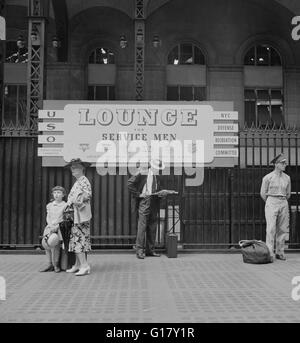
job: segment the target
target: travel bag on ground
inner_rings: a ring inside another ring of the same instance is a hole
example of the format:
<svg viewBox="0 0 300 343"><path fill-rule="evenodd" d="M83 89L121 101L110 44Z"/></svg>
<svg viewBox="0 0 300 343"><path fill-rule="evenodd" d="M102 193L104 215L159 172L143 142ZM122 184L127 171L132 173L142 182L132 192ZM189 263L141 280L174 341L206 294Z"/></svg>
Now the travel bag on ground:
<svg viewBox="0 0 300 343"><path fill-rule="evenodd" d="M270 252L265 242L258 240L241 240L239 243L243 257L243 259L244 263L257 264L262 264L269 263L273 262L271 257Z"/></svg>

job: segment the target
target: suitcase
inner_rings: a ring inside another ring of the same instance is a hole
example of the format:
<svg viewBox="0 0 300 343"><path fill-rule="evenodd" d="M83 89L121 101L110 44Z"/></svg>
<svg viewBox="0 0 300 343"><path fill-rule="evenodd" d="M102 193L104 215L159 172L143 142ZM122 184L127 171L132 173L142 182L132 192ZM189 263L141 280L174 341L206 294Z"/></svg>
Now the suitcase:
<svg viewBox="0 0 300 343"><path fill-rule="evenodd" d="M176 234L169 234L167 237L167 254L168 258L177 258L177 244L178 238Z"/></svg>

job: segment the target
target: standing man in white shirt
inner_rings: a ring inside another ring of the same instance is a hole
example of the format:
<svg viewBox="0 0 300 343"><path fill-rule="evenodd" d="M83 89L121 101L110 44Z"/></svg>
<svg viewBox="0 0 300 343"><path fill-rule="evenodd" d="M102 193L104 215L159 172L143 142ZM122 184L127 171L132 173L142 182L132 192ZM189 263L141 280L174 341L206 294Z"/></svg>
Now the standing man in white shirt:
<svg viewBox="0 0 300 343"><path fill-rule="evenodd" d="M276 250L275 257L280 260L286 260L284 253L284 246L289 234L289 213L288 200L291 194L291 183L290 176L284 173L287 164L285 156L283 154L279 154L270 162L275 165L274 171L263 177L260 194L265 203L265 214L267 227L266 228L266 243L274 261L274 240L276 234Z"/></svg>
<svg viewBox="0 0 300 343"><path fill-rule="evenodd" d="M143 259L147 256L160 257L154 250L159 208L159 197L152 194L160 190L160 182L159 177L156 172L165 168L161 160L152 160L148 168L148 173L142 173L141 171L131 177L128 181L128 188L133 196L135 204L133 204L138 212L137 236L136 241L136 254L138 259ZM145 241L145 232L146 234L146 244Z"/></svg>

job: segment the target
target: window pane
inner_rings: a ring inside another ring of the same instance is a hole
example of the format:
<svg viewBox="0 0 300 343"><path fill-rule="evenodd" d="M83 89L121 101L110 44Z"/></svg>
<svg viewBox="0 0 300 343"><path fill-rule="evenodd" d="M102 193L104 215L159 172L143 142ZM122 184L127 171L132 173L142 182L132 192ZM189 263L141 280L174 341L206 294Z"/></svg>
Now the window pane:
<svg viewBox="0 0 300 343"><path fill-rule="evenodd" d="M113 54L110 50L108 53L108 63L111 64L115 64L115 59L114 52Z"/></svg>
<svg viewBox="0 0 300 343"><path fill-rule="evenodd" d="M204 65L205 63L204 55L202 53L198 47L194 46L194 63L197 64Z"/></svg>
<svg viewBox="0 0 300 343"><path fill-rule="evenodd" d="M256 121L255 106L255 101L245 101L245 121L248 126L251 126L252 124L256 125Z"/></svg>
<svg viewBox="0 0 300 343"><path fill-rule="evenodd" d="M281 123L284 125L283 103L282 90L280 89L257 89L259 90L251 89L245 89L244 93L245 97L245 121L249 127L255 119L255 109L257 112L257 120L256 125L266 126L267 124L272 127L275 123L275 128L279 128Z"/></svg>
<svg viewBox="0 0 300 343"><path fill-rule="evenodd" d="M257 46L257 59L256 64L259 65L263 65L265 66L270 65L269 56L269 52L270 48L266 46L259 46L261 45Z"/></svg>
<svg viewBox="0 0 300 343"><path fill-rule="evenodd" d="M271 60L270 65L275 66L280 66L282 64L281 61L280 55L279 55L275 49L271 48L270 50L271 56Z"/></svg>
<svg viewBox="0 0 300 343"><path fill-rule="evenodd" d="M244 64L247 65L255 65L255 49L254 47L250 49L245 56L244 60Z"/></svg>
<svg viewBox="0 0 300 343"><path fill-rule="evenodd" d="M278 105L276 105L271 107L272 111L272 119L275 124L275 127L278 128L280 127L280 125L284 126L284 119L283 115L282 106Z"/></svg>
<svg viewBox="0 0 300 343"><path fill-rule="evenodd" d="M17 86L15 85L6 85L4 88L4 109L3 118L6 124L7 125L11 123L11 122L15 124L16 123L17 103Z"/></svg>
<svg viewBox="0 0 300 343"><path fill-rule="evenodd" d="M258 120L258 124L261 125L271 124L270 112L269 111L270 107L266 105L259 105L257 106Z"/></svg>
<svg viewBox="0 0 300 343"><path fill-rule="evenodd" d="M169 53L168 58L168 64L176 64L174 65L178 64L179 60L179 52L178 54L179 47L177 46Z"/></svg>
<svg viewBox="0 0 300 343"><path fill-rule="evenodd" d="M256 100L256 96L255 91L254 89L245 89L244 92L244 96L245 100Z"/></svg>
<svg viewBox="0 0 300 343"><path fill-rule="evenodd" d="M89 63L94 64L114 64L115 62L114 53L110 50L107 48L106 48L101 47L97 48L93 51L92 52L89 57Z"/></svg>
<svg viewBox="0 0 300 343"><path fill-rule="evenodd" d="M94 86L88 86L88 100L95 100L94 97Z"/></svg>
<svg viewBox="0 0 300 343"><path fill-rule="evenodd" d="M28 50L24 43L18 47L16 41L10 41L6 42L6 62L11 63L26 63L28 60Z"/></svg>
<svg viewBox="0 0 300 343"><path fill-rule="evenodd" d="M95 51L96 56L95 61L96 64L103 64L103 61L101 52L100 48L97 48Z"/></svg>
<svg viewBox="0 0 300 343"><path fill-rule="evenodd" d="M180 47L180 64L191 64L193 63L193 59L192 44L181 44Z"/></svg>
<svg viewBox="0 0 300 343"><path fill-rule="evenodd" d="M206 99L206 88L204 87L194 87L194 100L203 101L207 100Z"/></svg>
<svg viewBox="0 0 300 343"><path fill-rule="evenodd" d="M271 99L275 99L282 100L282 94L281 90L271 90Z"/></svg>
<svg viewBox="0 0 300 343"><path fill-rule="evenodd" d="M269 100L269 91L267 90L257 90L257 96L258 100Z"/></svg>
<svg viewBox="0 0 300 343"><path fill-rule="evenodd" d="M108 95L107 92L108 94L107 86L96 86L96 93L95 100L106 100L108 99Z"/></svg>
<svg viewBox="0 0 300 343"><path fill-rule="evenodd" d="M108 100L115 100L115 87L113 86L109 86L109 96Z"/></svg>
<svg viewBox="0 0 300 343"><path fill-rule="evenodd" d="M167 89L167 100L172 101L172 100L174 101L179 100L179 96L178 87L176 86L168 86Z"/></svg>
<svg viewBox="0 0 300 343"><path fill-rule="evenodd" d="M281 124L284 125L284 120L283 113L282 109L283 111L282 105L272 105L271 109L272 113L272 119L275 124L276 128L279 128Z"/></svg>
<svg viewBox="0 0 300 343"><path fill-rule="evenodd" d="M244 60L244 65L248 65L267 66L279 66L283 63L281 63L281 58L277 51L275 49L268 45L257 45L249 50L246 54ZM255 58L255 50L256 52L256 61Z"/></svg>
<svg viewBox="0 0 300 343"><path fill-rule="evenodd" d="M193 99L193 91L192 87L188 87L182 86L180 88L180 100L192 101Z"/></svg>

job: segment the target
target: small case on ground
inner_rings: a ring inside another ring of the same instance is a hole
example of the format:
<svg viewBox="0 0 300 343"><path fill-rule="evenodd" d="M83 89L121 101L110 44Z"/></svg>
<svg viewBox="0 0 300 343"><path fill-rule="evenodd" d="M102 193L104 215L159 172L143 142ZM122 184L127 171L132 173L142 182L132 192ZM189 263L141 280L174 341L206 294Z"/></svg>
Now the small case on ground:
<svg viewBox="0 0 300 343"><path fill-rule="evenodd" d="M178 238L176 234L169 234L167 237L167 256L170 258L176 258L177 256L177 244Z"/></svg>

